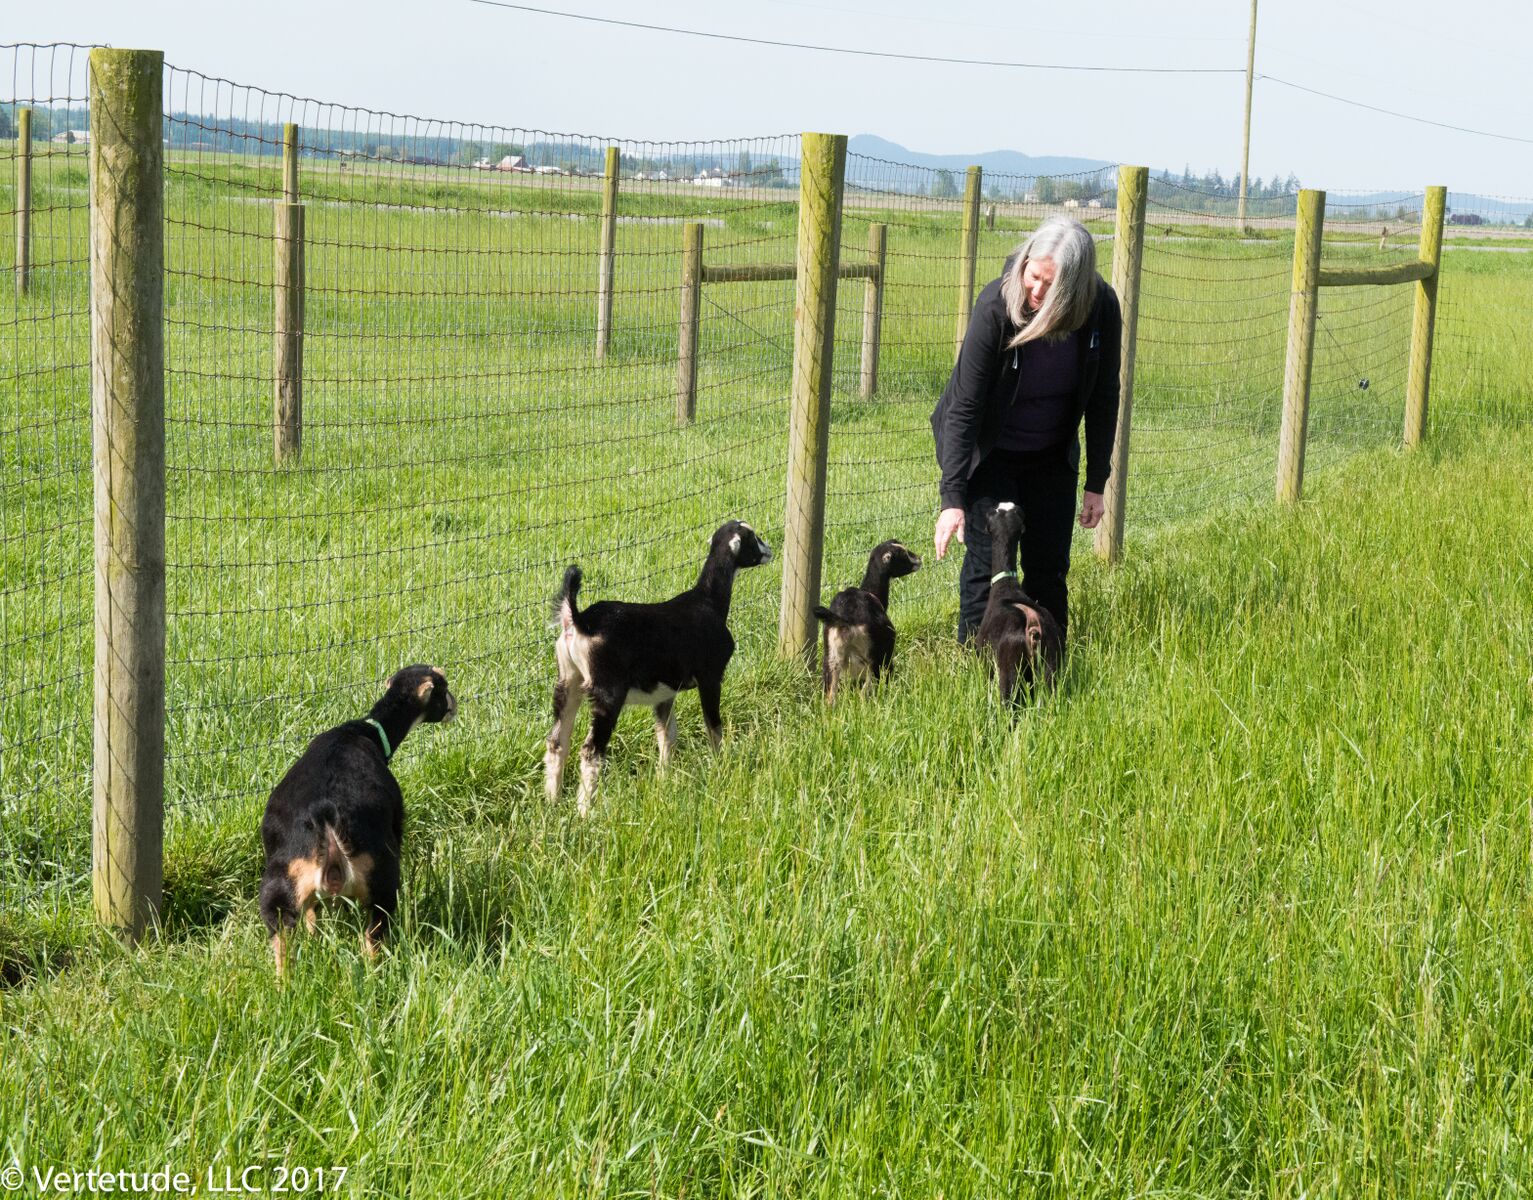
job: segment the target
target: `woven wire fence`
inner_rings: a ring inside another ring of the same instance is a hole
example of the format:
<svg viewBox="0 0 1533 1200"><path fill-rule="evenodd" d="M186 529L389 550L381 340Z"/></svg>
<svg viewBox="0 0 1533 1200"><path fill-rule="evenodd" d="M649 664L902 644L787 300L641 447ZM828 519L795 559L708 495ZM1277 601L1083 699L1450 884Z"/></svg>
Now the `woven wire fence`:
<svg viewBox="0 0 1533 1200"><path fill-rule="evenodd" d="M779 543L784 515L795 283L790 279L702 284L693 421L677 422L681 268L688 224L700 225L706 267L794 263L799 149L796 135L705 143L634 142L432 120L326 104L167 67L165 85L169 861L213 805L258 805L279 773L319 728L367 710L390 671L415 660L442 665L476 727L475 756L496 777L534 779L549 718L551 600L568 561L586 567L585 598L663 599L695 579L714 527L739 516ZM86 149L84 46L10 46L12 88L0 118L34 109L29 291L7 290L2 324L4 581L0 593L0 900L59 902L84 882L89 859L91 595ZM1242 227L1230 197L1152 177L1146 226L1128 518L1131 538L1273 493L1296 215L1293 194L1253 196ZM852 155L847 160L841 263L865 263L873 224L886 235L876 390L867 395L861 366L869 282L839 284L822 595L859 580L870 548L888 537L928 547L938 487L928 417L952 369L958 336L964 174ZM1527 420L1533 376L1523 347L1533 296L1527 251L1529 202L1505 200L1450 228L1437 341L1434 421ZM1317 324L1306 471L1400 436L1412 288L1323 288ZM1116 174L1110 169L1067 176L984 176L974 295L1041 219L1058 211L1082 219L1098 240L1100 273L1112 276ZM282 129L299 126L299 196L306 218L302 455L281 465L274 458L275 207L282 198ZM1326 265L1395 263L1418 253L1421 195L1330 194ZM780 565L742 575L731 618L743 661L767 659L776 634ZM611 344L596 354L602 173L609 144L621 154ZM895 601L951 611L956 564L896 584ZM422 737L401 770L426 772L448 744ZM6 204L16 219L15 133ZM618 737L648 737L647 723L626 722Z"/></svg>
<svg viewBox="0 0 1533 1200"><path fill-rule="evenodd" d="M1292 256L1293 195L1252 198L1246 211L1251 234L1241 234L1234 200L1165 178L1151 178L1146 209L1126 520L1129 538L1168 523L1272 494L1277 455Z"/></svg>
<svg viewBox="0 0 1533 1200"><path fill-rule="evenodd" d="M732 516L749 520L776 542L781 527L793 284L708 288L702 317L695 422L676 425L678 291L684 223L704 225L706 259L792 261L797 208L797 137L694 144L630 142L436 121L324 104L166 67L167 286L168 807L199 807L229 799L256 803L310 735L369 707L392 670L418 660L441 665L480 735L478 753L520 775L540 753L554 673L550 606L567 562L586 567L584 598L661 599L690 585L703 563L712 529ZM300 198L307 212L302 457L279 468L273 457L273 202L280 196L282 123L300 126ZM612 339L604 362L595 354L602 165L609 143L622 152ZM776 566L741 577L733 622L746 653L771 644L779 579ZM436 742L423 737L402 769L426 769Z"/></svg>
<svg viewBox="0 0 1533 1200"><path fill-rule="evenodd" d="M1415 289L1414 285L1321 287L1317 317L1305 467L1306 475L1342 460L1355 451L1399 443L1403 431ZM1328 192L1322 263L1328 267L1390 266L1418 260L1424 193L1362 193L1334 190Z"/></svg>
<svg viewBox="0 0 1533 1200"><path fill-rule="evenodd" d="M87 230L88 219L86 117L88 45L0 45L0 71L10 90L0 102L0 151L7 161L0 171L0 261L6 272L0 291L0 912L55 910L86 877L89 865L93 558ZM24 285L17 230L23 165L18 133L23 108L31 113L29 241Z"/></svg>
<svg viewBox="0 0 1533 1200"><path fill-rule="evenodd" d="M1461 430L1473 436L1499 425L1526 426L1533 421L1533 352L1528 333L1533 327L1533 197L1481 196L1450 192L1434 342L1429 430Z"/></svg>

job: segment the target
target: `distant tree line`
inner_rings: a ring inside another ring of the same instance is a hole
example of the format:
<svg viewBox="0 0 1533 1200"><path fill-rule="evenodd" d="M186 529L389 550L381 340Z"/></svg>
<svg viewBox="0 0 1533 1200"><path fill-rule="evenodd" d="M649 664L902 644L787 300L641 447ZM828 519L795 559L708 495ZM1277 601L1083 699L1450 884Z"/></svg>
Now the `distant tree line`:
<svg viewBox="0 0 1533 1200"><path fill-rule="evenodd" d="M302 153L309 156L369 159L444 166L468 166L487 158L493 165L508 157L524 157L530 166L552 167L573 174L600 175L605 167L605 142L568 140L498 141L435 134L304 128L301 134ZM169 149L272 156L281 155L283 123L226 116L210 117L181 112L165 116L162 135ZM720 170L746 186L790 187L789 170L776 156L758 159L749 152L721 145L715 153L700 148L674 154L623 155L624 174L666 175L673 179L690 178L707 169ZM33 140L43 142L68 129L89 129L87 108L34 106L32 120ZM16 137L15 103L0 104L0 139Z"/></svg>

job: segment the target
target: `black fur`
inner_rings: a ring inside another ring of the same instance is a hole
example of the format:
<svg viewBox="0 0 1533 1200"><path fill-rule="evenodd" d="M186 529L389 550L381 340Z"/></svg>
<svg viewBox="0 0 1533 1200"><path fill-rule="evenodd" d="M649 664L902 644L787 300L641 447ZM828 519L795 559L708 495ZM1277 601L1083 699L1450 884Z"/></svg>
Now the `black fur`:
<svg viewBox="0 0 1533 1200"><path fill-rule="evenodd" d="M709 736L717 747L722 734L720 705L722 680L735 646L727 625L735 571L768 562L771 550L749 525L730 520L713 533L707 558L695 586L660 604L602 601L582 610L577 604L583 574L575 564L566 569L560 603L559 659L560 675L554 694L554 726L549 736L545 758L546 787L550 800L557 795L574 719L583 698L591 700L591 728L582 749L581 812L587 811L618 715L627 702L643 702L653 706L664 763L674 731L672 708L676 693L697 688Z"/></svg>
<svg viewBox="0 0 1533 1200"><path fill-rule="evenodd" d="M834 597L829 607L817 606L813 613L824 626L822 641L822 682L826 701L832 703L843 680L864 678L864 666L875 682L892 666L897 631L888 615L890 579L912 575L921 566L921 559L898 541L883 542L872 550L861 586L846 588ZM839 631L834 646L831 630Z"/></svg>
<svg viewBox="0 0 1533 1200"><path fill-rule="evenodd" d="M1064 634L1051 611L1028 596L1013 573L992 582L985 611L976 636L977 646L993 651L1002 701L1019 702L1039 681L1046 687L1053 687L1064 658ZM1014 504L999 504L988 519L992 543L992 566L1002 570L1012 570L1023 527L1022 513Z"/></svg>
<svg viewBox="0 0 1533 1200"><path fill-rule="evenodd" d="M366 948L386 934L397 898L404 812L402 793L390 769L379 730L364 720L351 720L318 735L271 792L260 829L266 860L259 900L260 913L272 936L278 974L285 968L284 935L302 915L312 924L312 907L318 898L349 894L366 910ZM393 752L417 722L450 721L457 708L444 675L432 666L416 665L403 668L389 679L385 693L368 715L382 727Z"/></svg>

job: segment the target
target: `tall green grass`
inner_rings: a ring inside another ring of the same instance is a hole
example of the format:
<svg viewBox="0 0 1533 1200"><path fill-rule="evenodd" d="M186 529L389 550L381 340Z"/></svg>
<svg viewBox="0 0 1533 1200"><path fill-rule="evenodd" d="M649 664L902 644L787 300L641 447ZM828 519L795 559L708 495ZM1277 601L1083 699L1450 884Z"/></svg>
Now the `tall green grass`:
<svg viewBox="0 0 1533 1200"><path fill-rule="evenodd" d="M489 752L472 706L452 729L417 732L397 760L410 807L400 936L371 969L356 952L357 923L343 915L300 943L290 984L276 987L253 901L257 803L222 809L171 852L173 898L195 876L211 902L140 951L76 942L70 967L0 994L0 1156L27 1164L348 1166L359 1195L1421 1196L1526 1194L1530 1176L1530 756L1533 567L1528 506L1505 504L1503 480L1526 469L1533 438L1521 430L1491 448L1445 438L1423 453L1366 452L1320 481L1299 509L1253 508L1178 529L1112 570L1077 564L1071 664L1061 691L1012 719L996 706L984 669L949 639L949 604L894 601L903 641L895 680L826 713L800 673L748 655L726 691L727 748L710 758L694 709L682 704L679 765L662 784L647 721L625 720L594 819L540 799L532 738L512 757ZM952 562L925 568L945 592L956 584Z"/></svg>

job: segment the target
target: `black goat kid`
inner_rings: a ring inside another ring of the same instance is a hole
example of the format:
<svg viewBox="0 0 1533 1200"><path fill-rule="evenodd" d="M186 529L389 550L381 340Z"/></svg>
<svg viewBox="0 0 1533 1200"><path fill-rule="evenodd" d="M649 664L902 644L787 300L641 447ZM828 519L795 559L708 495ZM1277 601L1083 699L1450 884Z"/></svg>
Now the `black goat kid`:
<svg viewBox="0 0 1533 1200"><path fill-rule="evenodd" d="M992 543L992 565L1005 567L992 578L989 597L976 638L977 644L993 651L1003 701L1019 702L1023 698L1019 691L1030 691L1037 680L1052 688L1064 657L1064 635L1054 616L1024 591L1012 567L1023 528L1022 514L1011 501L998 504L988 520Z"/></svg>
<svg viewBox="0 0 1533 1200"><path fill-rule="evenodd" d="M259 898L260 913L270 932L277 976L284 975L287 933L301 916L309 929L315 925L315 906L321 899L350 898L364 913L363 949L369 956L388 929L398 896L404 806L400 787L387 764L410 730L422 722L450 722L457 708L442 671L424 664L405 667L388 679L385 692L365 719L348 721L317 736L271 792L260 829L266 861Z"/></svg>
<svg viewBox="0 0 1533 1200"><path fill-rule="evenodd" d="M892 666L897 631L888 615L890 580L915 573L922 560L897 540L880 543L871 553L861 587L848 587L835 596L828 607L817 606L813 613L824 626L822 674L825 700L833 705L837 691L845 684L878 679Z"/></svg>
<svg viewBox="0 0 1533 1200"><path fill-rule="evenodd" d="M758 566L770 560L770 548L745 522L729 521L713 533L709 553L695 586L663 603L600 602L582 610L576 605L582 574L578 565L567 568L559 603L559 627L556 649L559 674L553 697L554 724L547 740L545 759L546 790L550 800L557 797L569 749L574 721L583 700L590 697L591 728L581 750L581 780L576 807L582 816L588 814L608 745L620 712L629 703L653 707L662 770L668 762L675 741L674 698L681 691L697 688L709 736L716 750L722 739L720 703L723 676L735 648L727 623L736 569Z"/></svg>

